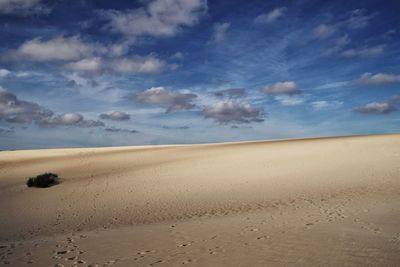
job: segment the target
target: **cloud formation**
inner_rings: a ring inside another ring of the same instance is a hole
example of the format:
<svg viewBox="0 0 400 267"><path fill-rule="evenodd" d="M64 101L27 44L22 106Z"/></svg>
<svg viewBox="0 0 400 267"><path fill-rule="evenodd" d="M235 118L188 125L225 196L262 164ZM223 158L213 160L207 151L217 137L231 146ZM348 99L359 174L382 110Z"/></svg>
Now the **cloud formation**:
<svg viewBox="0 0 400 267"><path fill-rule="evenodd" d="M244 124L242 123L260 122L264 121L265 113L263 108L259 107L255 107L249 104L233 100L229 100L227 101L220 101L213 104L214 105L205 106L203 110L203 116L206 118L210 118L221 124L235 123Z"/></svg>
<svg viewBox="0 0 400 267"><path fill-rule="evenodd" d="M84 128L96 127L105 126L103 122L99 121L92 120L88 120L84 119L83 115L82 115L78 113L65 113L63 114L54 116L46 118L43 118L39 123L39 125L44 126L50 127L61 126L72 126Z"/></svg>
<svg viewBox="0 0 400 267"><path fill-rule="evenodd" d="M54 114L52 111L44 108L35 103L18 99L15 95L1 87L0 88L0 120L16 123L22 123L39 122L46 118L50 117Z"/></svg>
<svg viewBox="0 0 400 267"><path fill-rule="evenodd" d="M164 61L152 55L147 56L134 56L121 58L111 59L103 59L99 57L85 58L81 60L75 62L71 62L64 65L65 69L75 72L80 72L90 74L97 74L105 72L110 73L135 74L157 74L162 72L167 69L168 64ZM172 64L168 67L172 68Z"/></svg>
<svg viewBox="0 0 400 267"><path fill-rule="evenodd" d="M135 56L135 57L118 59L113 61L110 67L111 70L116 72L123 73L128 73L151 74L156 74L162 72L166 67L166 62L157 58L157 57L150 55L146 57Z"/></svg>
<svg viewBox="0 0 400 267"><path fill-rule="evenodd" d="M104 51L104 48L98 45L83 42L79 36L68 37L60 36L55 38L46 40L39 38L35 38L24 43L14 51L9 51L8 56L12 58L36 61L54 61L77 60L92 55L96 52Z"/></svg>
<svg viewBox="0 0 400 267"><path fill-rule="evenodd" d="M270 23L275 21L279 18L283 16L287 9L285 8L287 7L278 7L280 8L276 8L269 12L268 13L264 13L259 15L254 19L254 23L259 24L265 24Z"/></svg>
<svg viewBox="0 0 400 267"><path fill-rule="evenodd" d="M24 16L36 14L45 14L50 12L50 8L41 3L43 1L39 0L1 0L0 3L0 14L7 15L11 15Z"/></svg>
<svg viewBox="0 0 400 267"><path fill-rule="evenodd" d="M241 98L246 96L246 92L244 88L228 88L230 89L225 89L214 92L214 94L216 97L223 98Z"/></svg>
<svg viewBox="0 0 400 267"><path fill-rule="evenodd" d="M9 70L5 69L0 69L0 78L3 78L7 76L11 73Z"/></svg>
<svg viewBox="0 0 400 267"><path fill-rule="evenodd" d="M349 29L358 29L365 28L369 23L369 22L373 17L373 15L367 15L367 10L365 9L354 9L356 10L352 10L350 14L350 17L346 20L344 22Z"/></svg>
<svg viewBox="0 0 400 267"><path fill-rule="evenodd" d="M182 93L174 91L169 90L163 87L153 87L142 92L134 93L128 96L128 100L129 99L148 104L156 105L165 108L167 113L179 111L184 110L188 110L194 107L193 101L197 96L196 94L188 93Z"/></svg>
<svg viewBox="0 0 400 267"><path fill-rule="evenodd" d="M130 120L130 116L128 113L116 111L114 111L110 113L103 113L99 115L100 120L101 119L108 120L119 121L123 121Z"/></svg>
<svg viewBox="0 0 400 267"><path fill-rule="evenodd" d="M279 82L269 85L267 85L260 89L260 91L266 94L273 95L291 95L300 94L301 92L297 85L294 81L286 81L284 82Z"/></svg>
<svg viewBox="0 0 400 267"><path fill-rule="evenodd" d="M224 22L226 23L216 23L214 26L212 35L211 39L209 43L211 44L215 43L214 44L220 43L225 40L225 36L227 32L230 27L230 23Z"/></svg>
<svg viewBox="0 0 400 267"><path fill-rule="evenodd" d="M356 83L367 85L380 85L396 83L400 83L400 75L390 74L380 73L374 74L370 73L366 72L368 73L363 73L360 78L354 81Z"/></svg>
<svg viewBox="0 0 400 267"><path fill-rule="evenodd" d="M311 102L311 105L314 110L332 109L334 109L338 108L343 105L343 102L339 101L332 101L321 100L317 101Z"/></svg>
<svg viewBox="0 0 400 267"><path fill-rule="evenodd" d="M64 37L66 36L59 36L51 39L35 38L22 43L18 48L3 53L2 57L7 60L19 61L23 60L41 62L50 62L65 61L69 62L64 65L64 69L76 72L91 73L100 73L105 71L109 72L132 73L157 73L162 71L166 65L164 61L159 59L155 56L151 55L143 57L139 56L121 57L128 52L129 42L117 43L106 45L99 43L84 42L79 36Z"/></svg>
<svg viewBox="0 0 400 267"><path fill-rule="evenodd" d="M206 12L207 8L207 0L155 0L153 1L146 1L147 5L143 7L131 10L121 11L113 10L103 11L102 14L109 20L108 27L111 31L130 36L140 36L169 37L176 35L181 28L195 25Z"/></svg>
<svg viewBox="0 0 400 267"><path fill-rule="evenodd" d="M91 73L98 73L102 71L103 65L102 59L98 57L93 57L95 58L87 58L74 62L69 63L65 65L65 68L72 71L82 72Z"/></svg>
<svg viewBox="0 0 400 267"><path fill-rule="evenodd" d="M169 126L165 125L161 127L163 128L161 129L170 130L187 130L191 128L188 126Z"/></svg>
<svg viewBox="0 0 400 267"><path fill-rule="evenodd" d="M367 11L364 9L355 9L350 12L346 17L346 18L336 23L327 24L325 23L320 24L312 30L312 35L314 39L319 39L321 40L326 39L334 35L338 32L343 29L354 30L360 29L366 27L369 23L373 16L371 15L367 15Z"/></svg>
<svg viewBox="0 0 400 267"><path fill-rule="evenodd" d="M338 26L336 25L319 24L316 28L313 29L313 37L316 39L325 39L331 36L338 30Z"/></svg>
<svg viewBox="0 0 400 267"><path fill-rule="evenodd" d="M112 127L113 128L104 128L104 131L112 133L126 133L135 134L140 132L136 130L132 130L120 128L116 128Z"/></svg>
<svg viewBox="0 0 400 267"><path fill-rule="evenodd" d="M349 49L345 50L340 53L341 56L349 58L358 57L372 57L377 56L383 53L384 51L384 45L380 45L372 47L357 48Z"/></svg>
<svg viewBox="0 0 400 267"><path fill-rule="evenodd" d="M325 50L324 54L328 55L332 55L340 53L351 41L348 35L346 34L338 38L334 41L334 46Z"/></svg>
<svg viewBox="0 0 400 267"><path fill-rule="evenodd" d="M351 42L348 33L352 31L359 30L366 27L370 22L374 15L368 15L366 9L354 9L345 18L334 23L321 23L312 30L312 38L322 40L328 39L335 37L332 47L324 50L324 55L336 55L347 58L362 57L372 57L380 55L384 52L385 45L368 46L360 47L354 47L348 48L348 46ZM341 33L341 37L336 36Z"/></svg>
<svg viewBox="0 0 400 267"><path fill-rule="evenodd" d="M14 133L15 131L14 129L6 128L4 128L0 127L0 134L7 134Z"/></svg>
<svg viewBox="0 0 400 267"><path fill-rule="evenodd" d="M354 110L355 112L371 114L385 114L391 112L395 110L394 106L387 102L371 102L373 103L369 103L364 106L354 108Z"/></svg>
<svg viewBox="0 0 400 267"><path fill-rule="evenodd" d="M367 104L363 106L354 108L353 111L362 113L371 114L386 114L396 110L396 106L400 104L400 95L395 95L386 101L382 102L372 102Z"/></svg>
<svg viewBox="0 0 400 267"><path fill-rule="evenodd" d="M105 126L101 121L87 120L79 113L67 113L59 115L55 115L54 112L35 103L18 99L17 96L1 87L0 88L0 120L12 123L34 123L42 127L69 126L84 127L82 128Z"/></svg>
<svg viewBox="0 0 400 267"><path fill-rule="evenodd" d="M287 95L277 95L276 97L275 95L275 100L279 101L283 106L294 106L299 105L304 103L304 99L300 97L298 97Z"/></svg>

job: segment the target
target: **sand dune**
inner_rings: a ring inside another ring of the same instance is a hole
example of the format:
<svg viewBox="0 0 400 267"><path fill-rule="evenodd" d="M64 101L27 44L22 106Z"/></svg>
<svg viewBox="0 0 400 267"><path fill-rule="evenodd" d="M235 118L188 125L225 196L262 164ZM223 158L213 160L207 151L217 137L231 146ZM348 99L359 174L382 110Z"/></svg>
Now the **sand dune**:
<svg viewBox="0 0 400 267"><path fill-rule="evenodd" d="M251 142L199 145L156 146L76 149L61 149L0 152L0 264L42 266L106 266L110 265L125 266L305 266L397 266L400 260L400 135L379 135L262 142ZM46 189L26 188L25 183L27 177L49 171L60 175L62 183Z"/></svg>

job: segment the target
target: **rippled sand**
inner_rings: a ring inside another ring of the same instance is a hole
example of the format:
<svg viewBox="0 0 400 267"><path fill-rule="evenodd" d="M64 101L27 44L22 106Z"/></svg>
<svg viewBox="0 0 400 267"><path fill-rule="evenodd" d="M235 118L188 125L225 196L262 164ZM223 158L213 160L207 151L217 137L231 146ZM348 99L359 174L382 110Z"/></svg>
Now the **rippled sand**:
<svg viewBox="0 0 400 267"><path fill-rule="evenodd" d="M0 264L15 266L111 266L333 266L397 266L400 261L400 135L379 135L262 142L251 142L199 145L132 147L87 149L64 149L0 152ZM27 177L48 171L57 173L62 178L60 184L46 189L26 188L25 183Z"/></svg>

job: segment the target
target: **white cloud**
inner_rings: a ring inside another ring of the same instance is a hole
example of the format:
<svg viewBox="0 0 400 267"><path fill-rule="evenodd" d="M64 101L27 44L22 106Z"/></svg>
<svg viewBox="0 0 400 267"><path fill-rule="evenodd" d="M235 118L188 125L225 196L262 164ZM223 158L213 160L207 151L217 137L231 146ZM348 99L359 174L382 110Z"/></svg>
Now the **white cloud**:
<svg viewBox="0 0 400 267"><path fill-rule="evenodd" d="M72 62L65 65L65 68L73 71L84 72L93 73L97 73L101 71L103 66L103 62L102 62L101 58L97 57L93 58L87 58L80 60L76 62Z"/></svg>
<svg viewBox="0 0 400 267"><path fill-rule="evenodd" d="M397 106L400 105L400 95L395 95L393 96L387 100L382 102L373 102L366 104L366 105L354 108L353 111L361 113L370 114L387 114L391 112L395 111Z"/></svg>
<svg viewBox="0 0 400 267"><path fill-rule="evenodd" d="M75 72L100 73L104 71L124 73L151 74L156 74L168 69L175 70L180 66L176 64L168 64L164 61L151 54L147 56L137 56L123 57L128 51L130 42L117 43L109 45L104 45L97 43L83 42L79 36L66 37L61 36L47 40L43 40L39 37L25 42L16 49L8 51L2 55L4 59L20 61L23 60L44 62L49 61L67 61L63 68Z"/></svg>
<svg viewBox="0 0 400 267"><path fill-rule="evenodd" d="M304 103L304 99L299 97L284 95L277 95L279 96L275 96L275 100L279 101L283 106L292 106L299 105L303 103Z"/></svg>
<svg viewBox="0 0 400 267"><path fill-rule="evenodd" d="M314 28L312 33L314 39L321 39L319 40L327 39L334 36L338 33L346 31L347 32L361 29L366 27L370 22L374 15L367 15L366 10L362 9L355 9L350 12L347 18L341 20L335 23L327 24L321 24L315 28ZM376 56L384 52L384 45L379 45L370 47L366 46L358 48L353 48L345 49L351 42L349 37L347 33L331 41L333 42L332 47L325 49L324 54L327 55L338 55L344 57L350 58L355 57L371 57Z"/></svg>
<svg viewBox="0 0 400 267"><path fill-rule="evenodd" d="M368 85L380 85L394 83L400 83L400 75L389 74L381 73L374 74L370 73L363 73L360 78L354 81L357 83Z"/></svg>
<svg viewBox="0 0 400 267"><path fill-rule="evenodd" d="M327 89L334 89L348 86L351 83L347 81L340 81L338 82L333 82L324 84L317 87L315 88L318 89L322 90Z"/></svg>
<svg viewBox="0 0 400 267"><path fill-rule="evenodd" d="M12 123L34 123L40 126L50 127L59 126L68 126L85 127L83 128L105 126L101 121L87 120L79 113L67 113L59 115L54 115L53 111L45 108L35 103L19 99L16 95L0 87L0 121L6 121Z"/></svg>
<svg viewBox="0 0 400 267"><path fill-rule="evenodd" d="M0 127L0 134L9 134L14 133L15 130L12 128L6 128Z"/></svg>
<svg viewBox="0 0 400 267"><path fill-rule="evenodd" d="M321 24L320 25L313 29L313 37L317 39L325 39L331 36L338 30L338 26L337 25L333 25Z"/></svg>
<svg viewBox="0 0 400 267"><path fill-rule="evenodd" d="M348 28L353 29L358 29L366 27L369 23L369 20L374 16L370 15L366 15L366 10L364 9L356 9L352 11L349 19L344 22Z"/></svg>
<svg viewBox="0 0 400 267"><path fill-rule="evenodd" d="M83 115L82 115L78 113L65 113L63 114L54 116L46 118L39 122L39 125L48 127L61 126L75 126L83 128L96 127L104 126L104 123L100 121L88 120L84 119Z"/></svg>
<svg viewBox="0 0 400 267"><path fill-rule="evenodd" d="M134 36L141 36L146 35L150 36L163 37L174 36L183 27L188 27L197 24L202 15L204 15L207 9L207 0L155 0L153 1L146 1L148 4L144 7L139 8L132 10L120 11L112 10L104 11L103 14L109 21L108 27L113 31L121 33L125 35Z"/></svg>
<svg viewBox="0 0 400 267"><path fill-rule="evenodd" d="M313 29L312 34L315 39L326 39L332 36L336 33L343 29L352 30L357 30L366 27L369 23L369 22L373 17L373 15L366 15L366 10L362 9L356 9L351 11L349 15L348 14L346 18L334 23L329 24L323 23L319 25Z"/></svg>
<svg viewBox="0 0 400 267"><path fill-rule="evenodd" d="M128 113L117 111L112 111L114 112L107 113L103 113L99 115L100 120L101 119L117 121L123 121L130 120L130 116Z"/></svg>
<svg viewBox="0 0 400 267"><path fill-rule="evenodd" d="M112 71L123 73L131 73L152 74L156 74L162 72L166 67L166 62L155 57L151 55L146 57L135 56L137 57L125 58L117 59L113 61L110 67Z"/></svg>
<svg viewBox="0 0 400 267"><path fill-rule="evenodd" d="M177 52L171 56L171 58L179 60L183 60L184 56L182 52Z"/></svg>
<svg viewBox="0 0 400 267"><path fill-rule="evenodd" d="M300 94L301 92L297 85L294 81L287 81L283 82L278 82L274 84L264 86L260 91L267 94L276 95L282 94L285 95L291 95Z"/></svg>
<svg viewBox="0 0 400 267"><path fill-rule="evenodd" d="M347 45L351 42L347 34L341 37L337 38L333 47L326 49L324 53L326 55L332 55L340 53Z"/></svg>
<svg viewBox="0 0 400 267"><path fill-rule="evenodd" d="M224 22L226 23L217 23L214 25L213 32L211 39L209 43L219 43L223 41L224 41L225 37L227 32L230 27L230 23Z"/></svg>
<svg viewBox="0 0 400 267"><path fill-rule="evenodd" d="M76 60L86 56L90 56L97 51L104 49L96 45L82 42L78 36L68 37L59 36L53 39L43 41L41 38L36 38L28 41L24 43L18 48L14 51L9 52L9 56L19 59L38 61L72 60Z"/></svg>
<svg viewBox="0 0 400 267"><path fill-rule="evenodd" d="M241 98L246 96L246 90L243 88L227 88L229 89L224 89L216 91L213 93L216 97L221 98L233 99L237 98Z"/></svg>
<svg viewBox="0 0 400 267"><path fill-rule="evenodd" d="M127 41L122 43L116 43L108 46L108 51L111 56L122 56L128 53L129 49L129 46L133 44L135 42L132 40Z"/></svg>
<svg viewBox="0 0 400 267"><path fill-rule="evenodd" d="M336 45L341 47L345 46L350 43L350 39L347 34L344 35L336 39L335 44L336 42Z"/></svg>
<svg viewBox="0 0 400 267"><path fill-rule="evenodd" d="M393 37L397 34L395 33L398 33L397 29L392 28L392 29L387 30L386 32L382 34L382 38L386 39L390 39L395 38Z"/></svg>
<svg viewBox="0 0 400 267"><path fill-rule="evenodd" d="M334 109L338 108L343 105L343 102L339 101L331 101L319 100L321 101L317 101L311 102L311 106L312 106L314 110L330 109Z"/></svg>
<svg viewBox="0 0 400 267"><path fill-rule="evenodd" d="M260 122L264 121L265 114L263 108L259 107L255 107L249 104L233 100L229 100L225 101L219 101L213 104L214 105L205 106L203 112L203 116L206 118L210 118L221 124L234 123L243 123Z"/></svg>
<svg viewBox="0 0 400 267"><path fill-rule="evenodd" d="M254 23L259 24L265 24L270 23L275 21L279 18L283 16L286 10L286 7L280 7L274 9L268 13L265 13L261 14L254 19Z"/></svg>
<svg viewBox="0 0 400 267"><path fill-rule="evenodd" d="M371 102L373 103L369 103L364 106L358 107L353 110L356 112L364 113L377 114L385 114L393 111L395 109L394 108L390 103L386 102Z"/></svg>
<svg viewBox="0 0 400 267"><path fill-rule="evenodd" d="M48 13L50 12L50 8L49 8L43 4L41 4L42 0L1 0L0 3L0 14L12 15L25 16L33 14L43 14Z"/></svg>
<svg viewBox="0 0 400 267"><path fill-rule="evenodd" d="M164 61L152 55L143 57L139 56L125 57L113 59L106 60L99 57L87 58L74 62L69 63L64 66L66 69L77 72L96 73L100 73L104 71L121 73L142 74L157 74L162 72L168 68L174 70L174 64L169 65Z"/></svg>
<svg viewBox="0 0 400 267"><path fill-rule="evenodd" d="M145 90L141 92L132 94L128 96L128 99L134 100L140 102L160 106L166 108L166 112L172 112L190 109L194 107L193 100L198 96L191 93L182 93L174 91L169 90L163 87L152 87L152 88Z"/></svg>
<svg viewBox="0 0 400 267"><path fill-rule="evenodd" d="M35 103L18 99L16 95L8 91L0 86L0 120L16 123L23 123L38 122L53 115L53 111L46 109Z"/></svg>
<svg viewBox="0 0 400 267"><path fill-rule="evenodd" d="M75 113L64 113L66 114L59 115L52 118L48 120L48 122L54 124L58 124L69 125L77 123L82 120L83 120L83 116L81 114Z"/></svg>
<svg viewBox="0 0 400 267"><path fill-rule="evenodd" d="M377 56L383 53L384 51L384 45L379 45L377 46L371 47L367 47L356 49L349 49L341 52L340 55L344 57L350 58L355 57L372 57Z"/></svg>
<svg viewBox="0 0 400 267"><path fill-rule="evenodd" d="M11 73L9 70L5 69L0 69L0 78L3 78L7 76Z"/></svg>

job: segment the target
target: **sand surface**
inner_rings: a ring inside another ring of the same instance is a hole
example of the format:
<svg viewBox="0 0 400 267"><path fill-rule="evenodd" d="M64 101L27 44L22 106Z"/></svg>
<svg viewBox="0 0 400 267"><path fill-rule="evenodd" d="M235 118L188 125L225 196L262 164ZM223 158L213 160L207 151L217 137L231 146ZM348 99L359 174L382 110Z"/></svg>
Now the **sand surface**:
<svg viewBox="0 0 400 267"><path fill-rule="evenodd" d="M378 135L263 142L252 142L199 145L37 150L0 152L0 265L17 266L291 266L400 266L400 135ZM27 177L50 171L61 175L60 184L45 189L27 188L25 184Z"/></svg>

